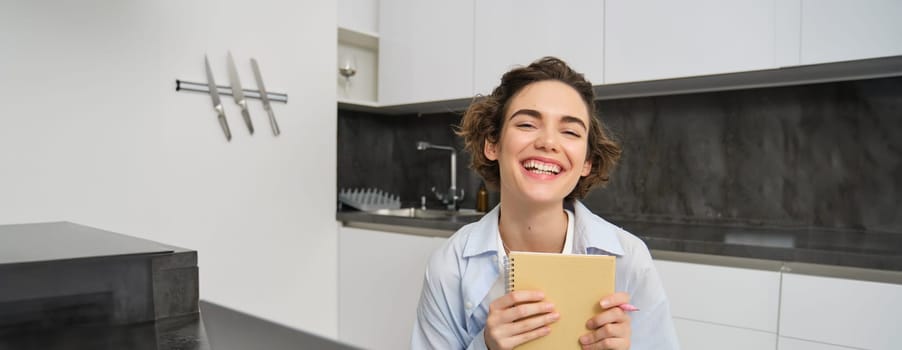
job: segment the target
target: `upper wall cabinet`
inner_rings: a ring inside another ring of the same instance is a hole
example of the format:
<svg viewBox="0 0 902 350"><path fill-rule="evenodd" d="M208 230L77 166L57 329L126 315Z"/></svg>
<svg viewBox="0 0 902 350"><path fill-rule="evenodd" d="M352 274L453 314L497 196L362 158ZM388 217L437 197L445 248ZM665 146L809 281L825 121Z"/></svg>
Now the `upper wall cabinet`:
<svg viewBox="0 0 902 350"><path fill-rule="evenodd" d="M337 5L338 16L337 19L339 27L349 29L357 32L368 33L378 33L378 0L338 0Z"/></svg>
<svg viewBox="0 0 902 350"><path fill-rule="evenodd" d="M354 100L374 101L372 105L422 113L423 105L438 106L433 101L467 101L475 94L487 94L499 84L501 75L515 66L526 65L543 56L561 57L596 85L603 85L766 70L763 75L738 74L719 77L714 87L708 86L713 80L680 80L692 86L664 91L688 91L744 86L751 80L753 86L782 85L796 81L826 81L895 74L889 67L831 70L804 70L802 76L781 72L778 68L902 55L902 0L734 0L727 2L716 0L478 0L449 1L431 0L343 0L350 13L339 17L348 26L371 28L378 22L378 69L377 84L371 84L365 71L341 89L349 80L339 80L339 95ZM630 84L613 87L634 90L620 95L660 94L665 84ZM379 16L357 16L354 11L370 8L378 4ZM371 93L354 95L355 88L366 87Z"/></svg>
<svg viewBox="0 0 902 350"><path fill-rule="evenodd" d="M775 68L775 1L749 0L734 0L727 3L716 0L692 0L680 1L658 0L607 0L605 11L605 83L615 83L724 73Z"/></svg>
<svg viewBox="0 0 902 350"><path fill-rule="evenodd" d="M889 56L902 55L902 0L872 0L860 1L838 0L801 0L801 64L810 64Z"/></svg>
<svg viewBox="0 0 902 350"><path fill-rule="evenodd" d="M380 5L379 81L378 98L381 105L393 105L473 97L473 17L474 0L456 1L426 0L381 0Z"/></svg>
<svg viewBox="0 0 902 350"><path fill-rule="evenodd" d="M595 85L603 83L604 37L604 2L593 0L564 0L558 1L536 0L482 0L475 3L475 60L474 67L475 93L487 94L498 85L502 74L517 65L526 65L544 56L555 56L564 60L576 70L584 74Z"/></svg>

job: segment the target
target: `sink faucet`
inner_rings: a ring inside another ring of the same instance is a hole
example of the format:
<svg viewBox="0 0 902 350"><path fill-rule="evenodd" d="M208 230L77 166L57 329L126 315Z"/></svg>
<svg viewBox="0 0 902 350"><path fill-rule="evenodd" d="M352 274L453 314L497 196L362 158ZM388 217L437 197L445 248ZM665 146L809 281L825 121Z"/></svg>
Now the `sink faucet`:
<svg viewBox="0 0 902 350"><path fill-rule="evenodd" d="M435 194L436 198L446 205L448 210L457 210L457 203L463 199L465 194L463 190L458 190L456 182L456 159L457 151L452 147L448 146L434 145L424 141L417 141L417 149L421 151L429 149L435 149L449 151L451 152L451 156L450 160L451 164L450 177L450 187L447 193L439 193L433 185L432 192Z"/></svg>

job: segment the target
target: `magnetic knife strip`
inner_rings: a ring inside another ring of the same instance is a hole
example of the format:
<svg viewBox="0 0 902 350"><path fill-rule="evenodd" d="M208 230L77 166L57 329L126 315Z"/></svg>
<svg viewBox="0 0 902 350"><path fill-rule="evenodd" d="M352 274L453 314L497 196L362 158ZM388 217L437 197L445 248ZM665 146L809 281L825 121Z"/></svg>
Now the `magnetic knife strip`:
<svg viewBox="0 0 902 350"><path fill-rule="evenodd" d="M207 83L199 83L180 80L176 80L176 91L185 91L200 92L209 94L210 92ZM287 103L288 99L287 94L274 92L267 92L267 95L272 102L276 102ZM261 100L261 95L259 90L242 89L246 97ZM232 95L232 88L229 86L216 85L219 94L231 97Z"/></svg>

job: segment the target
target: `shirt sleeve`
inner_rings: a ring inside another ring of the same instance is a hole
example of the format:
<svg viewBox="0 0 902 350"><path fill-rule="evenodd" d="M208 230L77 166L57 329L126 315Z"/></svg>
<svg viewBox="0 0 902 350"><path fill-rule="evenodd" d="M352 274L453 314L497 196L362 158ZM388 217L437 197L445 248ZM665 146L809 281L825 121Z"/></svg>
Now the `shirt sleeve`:
<svg viewBox="0 0 902 350"><path fill-rule="evenodd" d="M478 333L478 334L471 342L467 348L467 350L488 350L486 345L485 342L484 333L484 329Z"/></svg>
<svg viewBox="0 0 902 350"><path fill-rule="evenodd" d="M631 326L632 330L631 343L631 350L679 350L679 345L673 323L668 300L658 274L652 262L650 255L646 252L646 257L647 264L638 270L631 298L634 304L642 309L631 314Z"/></svg>
<svg viewBox="0 0 902 350"><path fill-rule="evenodd" d="M462 349L467 348L462 340L455 332L454 322L450 313L449 307L445 301L444 294L440 288L435 288L431 282L429 272L429 267L427 267L420 299L417 309L417 313L411 340L411 349L417 350L422 349ZM485 349L484 343L482 348L472 346L472 349Z"/></svg>

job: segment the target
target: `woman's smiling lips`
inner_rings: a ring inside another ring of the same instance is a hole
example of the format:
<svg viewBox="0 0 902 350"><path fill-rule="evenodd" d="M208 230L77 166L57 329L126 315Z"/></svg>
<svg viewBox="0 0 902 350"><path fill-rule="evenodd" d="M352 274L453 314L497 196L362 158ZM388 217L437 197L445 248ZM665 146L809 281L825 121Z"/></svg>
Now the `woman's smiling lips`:
<svg viewBox="0 0 902 350"><path fill-rule="evenodd" d="M563 171L563 166L555 160L541 157L531 157L521 161L521 167L527 176L541 180L548 180L553 179L560 175Z"/></svg>

